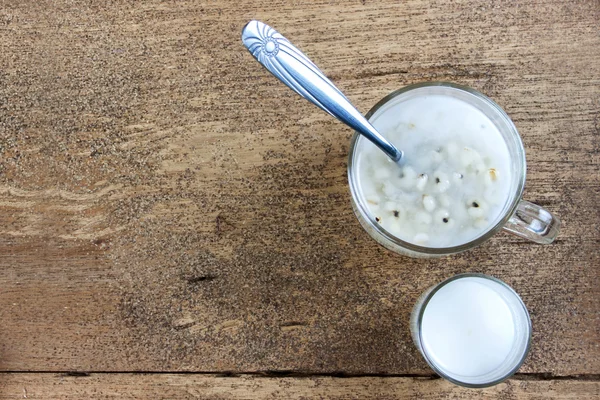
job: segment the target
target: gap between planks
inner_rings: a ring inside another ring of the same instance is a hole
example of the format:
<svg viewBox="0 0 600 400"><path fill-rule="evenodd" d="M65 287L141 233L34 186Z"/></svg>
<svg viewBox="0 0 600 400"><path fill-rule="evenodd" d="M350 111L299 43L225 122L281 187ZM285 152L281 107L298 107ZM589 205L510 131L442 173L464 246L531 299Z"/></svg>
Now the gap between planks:
<svg viewBox="0 0 600 400"><path fill-rule="evenodd" d="M218 372L214 371L38 371L34 370L24 371L8 371L0 371L0 375L5 374L44 374L61 375L67 377L89 377L93 375L200 375L209 377L228 378L238 378L244 376L249 376L257 378L336 378L344 379L361 378L408 378L424 380L432 380L443 379L435 374L349 374L340 372L326 373L316 373L296 371L248 371L240 372L222 371ZM532 381L588 381L592 382L596 381L600 381L600 374L560 375L555 375L544 373L519 373L510 377L509 380Z"/></svg>

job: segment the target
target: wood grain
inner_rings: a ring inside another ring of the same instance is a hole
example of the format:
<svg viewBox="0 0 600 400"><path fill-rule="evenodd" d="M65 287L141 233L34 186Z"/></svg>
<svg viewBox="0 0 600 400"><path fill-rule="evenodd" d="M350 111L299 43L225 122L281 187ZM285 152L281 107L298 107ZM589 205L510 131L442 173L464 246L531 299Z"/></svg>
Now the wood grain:
<svg viewBox="0 0 600 400"><path fill-rule="evenodd" d="M501 278L520 292L531 313L534 330L533 348L521 372L567 375L600 373L600 144L600 7L597 1L353 1L116 1L112 2L3 0L0 9L0 353L1 371L288 371L361 374L430 374L410 341L407 323L412 305L425 288L459 272L478 271ZM346 176L346 160L350 131L285 88L258 65L240 45L240 29L252 17L272 24L317 62L363 112L392 90L419 81L444 80L465 84L485 92L507 110L522 134L528 158L527 198L555 212L564 222L559 239L551 246L538 246L502 233L474 251L441 260L414 260L380 249L359 226L350 208ZM538 382L560 390L598 390L594 383Z"/></svg>
<svg viewBox="0 0 600 400"><path fill-rule="evenodd" d="M504 400L521 399L571 399L584 400L600 398L600 382L577 380L540 381L532 380L512 379L491 388L477 390L461 388L440 379L412 378L378 378L374 377L352 378L313 377L301 378L269 378L246 375L231 377L221 377L208 375L140 374L95 374L77 377L55 374L0 374L0 399L26 398L31 399L59 399L63 400L84 398L125 399L282 399L292 400L299 399L414 399L427 400L448 399L500 399Z"/></svg>

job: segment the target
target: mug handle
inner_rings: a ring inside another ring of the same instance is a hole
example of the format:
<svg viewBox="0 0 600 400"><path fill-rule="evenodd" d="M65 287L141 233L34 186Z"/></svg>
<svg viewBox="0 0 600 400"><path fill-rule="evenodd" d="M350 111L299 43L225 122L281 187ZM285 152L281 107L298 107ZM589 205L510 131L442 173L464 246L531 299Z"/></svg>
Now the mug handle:
<svg viewBox="0 0 600 400"><path fill-rule="evenodd" d="M561 223L558 218L545 209L533 203L523 200L521 200L515 212L502 229L518 236L540 244L548 244L552 243L558 234Z"/></svg>

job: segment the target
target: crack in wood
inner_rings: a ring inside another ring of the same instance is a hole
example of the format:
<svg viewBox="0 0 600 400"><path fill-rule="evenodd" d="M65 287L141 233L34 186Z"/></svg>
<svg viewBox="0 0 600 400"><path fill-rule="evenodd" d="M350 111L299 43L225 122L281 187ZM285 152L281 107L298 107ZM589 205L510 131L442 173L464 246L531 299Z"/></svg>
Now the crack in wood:
<svg viewBox="0 0 600 400"><path fill-rule="evenodd" d="M193 283L191 284L202 282L209 282L214 280L218 277L217 276L209 275L200 275L202 276L197 276L191 277L186 279L188 283Z"/></svg>

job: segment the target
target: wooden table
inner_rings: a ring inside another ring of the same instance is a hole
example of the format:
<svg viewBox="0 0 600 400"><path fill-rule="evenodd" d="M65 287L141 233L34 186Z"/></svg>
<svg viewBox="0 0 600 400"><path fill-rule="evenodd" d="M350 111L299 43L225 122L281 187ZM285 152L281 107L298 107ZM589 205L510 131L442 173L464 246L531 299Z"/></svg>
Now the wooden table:
<svg viewBox="0 0 600 400"><path fill-rule="evenodd" d="M0 8L0 399L29 398L338 398L557 398L600 399L600 3L593 1L289 1L164 1L2 0ZM364 113L387 93L411 83L438 79L472 86L496 100L511 116L522 134L528 163L526 198L552 210L563 220L561 235L552 246L539 246L502 233L472 252L438 260L413 260L379 248L361 228L351 210L345 172L351 131L290 91L261 68L240 44L240 28L253 17L272 24L306 52ZM532 352L517 375L497 387L476 391L456 387L434 376L409 340L408 317L415 300L426 288L458 272L481 271L503 279L519 292L531 312L534 330Z"/></svg>

